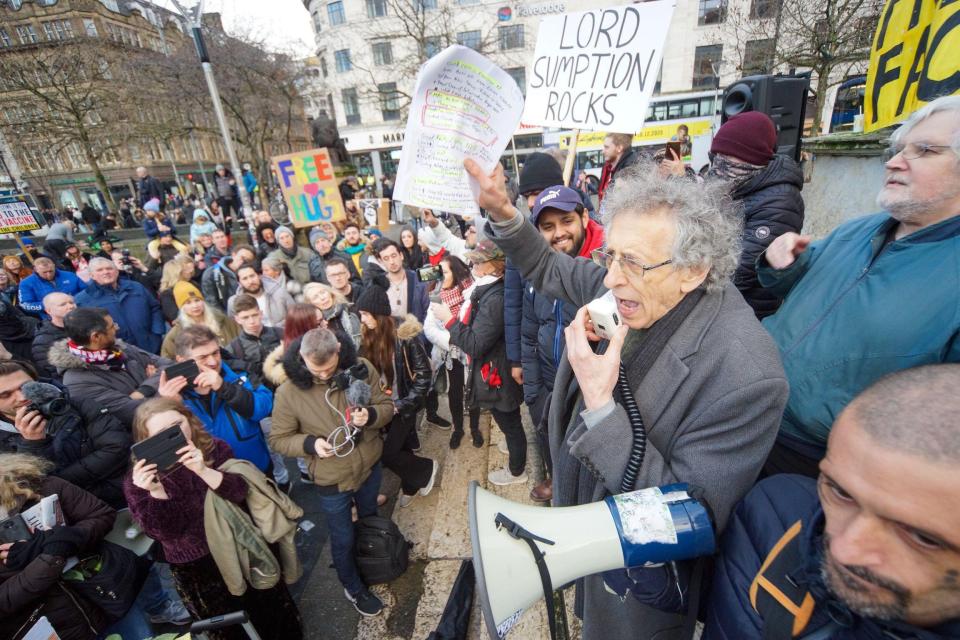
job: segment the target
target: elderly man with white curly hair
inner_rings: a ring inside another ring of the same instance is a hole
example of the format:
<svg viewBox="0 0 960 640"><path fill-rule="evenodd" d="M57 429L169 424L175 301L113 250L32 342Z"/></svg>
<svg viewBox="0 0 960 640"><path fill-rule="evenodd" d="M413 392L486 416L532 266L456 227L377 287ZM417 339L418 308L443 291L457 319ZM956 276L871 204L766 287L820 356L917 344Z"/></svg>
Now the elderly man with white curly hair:
<svg viewBox="0 0 960 640"><path fill-rule="evenodd" d="M894 133L886 157L884 182L876 201L883 212L844 222L820 241L789 232L775 240L757 262L759 283L787 297L777 313L763 321L779 347L791 389L776 444L764 471L768 473L799 473L817 478L832 425L847 404L862 391L887 374L921 365L960 361L960 148L960 95L935 100L917 111Z"/></svg>
<svg viewBox="0 0 960 640"><path fill-rule="evenodd" d="M470 159L466 170L481 184L479 203L493 220L485 230L537 291L580 308L566 330L566 347L556 375L548 421L555 507L589 503L626 490L683 482L703 488L701 497L713 511L716 529L723 530L733 507L754 483L774 441L788 389L776 347L730 279L740 256L740 224L734 204L721 186L660 177L654 166L640 165L622 173L604 199L606 244L588 260L553 251L537 230L521 218L504 189L501 166L489 177ZM687 592L683 587L693 564L689 562L589 576L579 581L575 612L583 620L583 640L618 638L678 639L683 632L679 615L653 609L646 602L674 611L686 608ZM598 340L584 305L610 290L622 323L609 342ZM630 401L617 387L620 375L638 405L641 421L631 420L625 407ZM643 460L631 459L632 442L647 436Z"/></svg>

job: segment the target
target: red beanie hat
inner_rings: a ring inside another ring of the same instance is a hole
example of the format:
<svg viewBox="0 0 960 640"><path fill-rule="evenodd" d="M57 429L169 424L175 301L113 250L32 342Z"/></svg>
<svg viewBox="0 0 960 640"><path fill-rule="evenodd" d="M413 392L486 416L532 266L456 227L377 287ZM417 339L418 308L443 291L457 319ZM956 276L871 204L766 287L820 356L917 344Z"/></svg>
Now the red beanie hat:
<svg viewBox="0 0 960 640"><path fill-rule="evenodd" d="M735 157L750 164L764 166L768 163L776 151L777 141L776 126L770 117L764 113L756 111L749 111L732 117L719 128L712 141L711 152Z"/></svg>

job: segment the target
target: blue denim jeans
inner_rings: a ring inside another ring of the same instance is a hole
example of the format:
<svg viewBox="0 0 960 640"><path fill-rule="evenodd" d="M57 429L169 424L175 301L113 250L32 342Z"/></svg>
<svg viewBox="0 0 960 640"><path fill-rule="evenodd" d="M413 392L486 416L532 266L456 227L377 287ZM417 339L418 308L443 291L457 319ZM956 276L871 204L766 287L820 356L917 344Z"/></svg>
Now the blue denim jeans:
<svg viewBox="0 0 960 640"><path fill-rule="evenodd" d="M382 477L382 465L378 462L371 470L370 475L357 490L320 496L320 507L326 516L330 539L331 555L339 580L351 595L355 595L365 588L357 569L354 556L355 530L351 515L351 508L355 501L360 519L377 513L377 499Z"/></svg>

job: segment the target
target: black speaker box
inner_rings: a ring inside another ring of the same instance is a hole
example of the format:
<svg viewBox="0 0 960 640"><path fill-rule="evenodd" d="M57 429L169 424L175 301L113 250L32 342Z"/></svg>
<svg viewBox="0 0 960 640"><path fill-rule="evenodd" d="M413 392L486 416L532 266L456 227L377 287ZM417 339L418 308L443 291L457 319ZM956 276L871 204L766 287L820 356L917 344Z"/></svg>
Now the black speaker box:
<svg viewBox="0 0 960 640"><path fill-rule="evenodd" d="M807 74L786 76L780 75L760 75L741 78L727 87L723 95L721 111L721 123L725 122L731 117L747 111L760 111L770 116L778 129L777 152L791 157L798 162L800 161L801 144L810 79Z"/></svg>

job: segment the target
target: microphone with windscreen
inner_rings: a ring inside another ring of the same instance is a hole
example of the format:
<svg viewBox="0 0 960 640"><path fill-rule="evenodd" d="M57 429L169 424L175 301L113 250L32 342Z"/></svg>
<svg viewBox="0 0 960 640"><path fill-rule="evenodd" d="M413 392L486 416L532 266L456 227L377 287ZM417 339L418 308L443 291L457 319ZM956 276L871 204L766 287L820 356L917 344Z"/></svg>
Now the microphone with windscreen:
<svg viewBox="0 0 960 640"><path fill-rule="evenodd" d="M26 399L30 400L29 410L38 412L48 419L66 414L69 409L68 403L61 389L55 385L34 381L25 383L21 387L21 391Z"/></svg>

